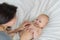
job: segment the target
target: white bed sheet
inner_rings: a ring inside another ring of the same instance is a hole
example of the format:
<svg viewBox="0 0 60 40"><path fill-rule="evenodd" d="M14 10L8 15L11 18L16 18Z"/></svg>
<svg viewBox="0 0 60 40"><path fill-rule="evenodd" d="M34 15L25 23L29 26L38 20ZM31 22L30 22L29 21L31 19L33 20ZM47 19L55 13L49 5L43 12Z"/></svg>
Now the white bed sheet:
<svg viewBox="0 0 60 40"><path fill-rule="evenodd" d="M49 22L45 29L44 29L42 34L40 38L37 40L60 40L60 0L0 0L0 3L6 2L10 4L14 5L18 7L17 12L17 22L13 27L13 29L17 28L24 20L30 20L31 21L36 18L39 14L44 13L48 15L49 17ZM18 33L16 36L15 34L14 40L19 40L19 38Z"/></svg>

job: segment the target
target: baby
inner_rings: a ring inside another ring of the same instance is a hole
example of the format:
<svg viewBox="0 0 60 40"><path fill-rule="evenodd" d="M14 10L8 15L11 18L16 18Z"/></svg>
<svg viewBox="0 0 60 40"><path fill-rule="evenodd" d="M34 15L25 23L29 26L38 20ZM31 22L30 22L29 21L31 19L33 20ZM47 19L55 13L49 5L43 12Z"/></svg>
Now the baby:
<svg viewBox="0 0 60 40"><path fill-rule="evenodd" d="M21 36L24 31L25 30L29 30L32 34L32 40L37 39L40 35L42 31L43 28L47 25L49 18L47 15L43 14L40 15L34 20L32 22L26 21L22 24L22 26L10 32L10 33L14 33L19 32L20 34Z"/></svg>

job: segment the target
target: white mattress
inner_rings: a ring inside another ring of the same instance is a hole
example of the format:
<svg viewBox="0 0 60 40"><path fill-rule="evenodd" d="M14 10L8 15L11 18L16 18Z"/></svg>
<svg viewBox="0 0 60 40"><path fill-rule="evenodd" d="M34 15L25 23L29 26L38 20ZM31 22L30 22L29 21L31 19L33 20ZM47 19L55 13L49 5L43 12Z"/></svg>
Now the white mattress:
<svg viewBox="0 0 60 40"><path fill-rule="evenodd" d="M45 29L44 29L42 34L40 38L37 40L60 40L60 0L0 0L0 3L5 2L6 2L13 5L18 6L17 13L17 22L13 28L14 29L18 27L24 20L30 20L31 21L36 18L39 14L44 13L48 15L49 17L49 22ZM18 35L15 35L14 40L19 40L19 39Z"/></svg>

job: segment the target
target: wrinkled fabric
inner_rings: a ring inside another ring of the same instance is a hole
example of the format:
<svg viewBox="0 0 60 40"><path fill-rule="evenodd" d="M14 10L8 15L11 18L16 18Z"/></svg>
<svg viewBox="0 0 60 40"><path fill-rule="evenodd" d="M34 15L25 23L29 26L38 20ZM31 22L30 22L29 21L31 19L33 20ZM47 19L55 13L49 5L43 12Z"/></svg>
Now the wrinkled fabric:
<svg viewBox="0 0 60 40"><path fill-rule="evenodd" d="M21 23L26 20L32 21L33 20L39 15L43 13L47 14L49 17L49 22L46 27L43 31L41 37L37 40L60 40L60 0L0 0L0 3L6 2L10 4L14 5L18 7L17 12L16 16L17 14L17 21L15 25L14 24L13 29L18 28ZM19 40L20 37L18 35L18 33L17 33L14 38L14 40Z"/></svg>

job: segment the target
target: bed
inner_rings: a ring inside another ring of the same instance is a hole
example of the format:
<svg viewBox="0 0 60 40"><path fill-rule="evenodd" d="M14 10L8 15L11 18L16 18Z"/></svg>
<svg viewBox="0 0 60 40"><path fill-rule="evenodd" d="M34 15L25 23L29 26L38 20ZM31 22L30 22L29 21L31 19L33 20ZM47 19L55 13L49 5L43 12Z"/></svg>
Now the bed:
<svg viewBox="0 0 60 40"><path fill-rule="evenodd" d="M60 0L0 0L0 3L6 2L13 5L17 6L18 8L16 13L17 17L17 23L11 28L13 29L18 28L18 27L24 20L28 20L31 21L35 19L38 15L44 13L49 16L49 22L45 29L43 31L41 37L37 40L60 40ZM14 40L19 40L19 37L17 33L14 38ZM16 36L17 36L17 37L16 38Z"/></svg>

